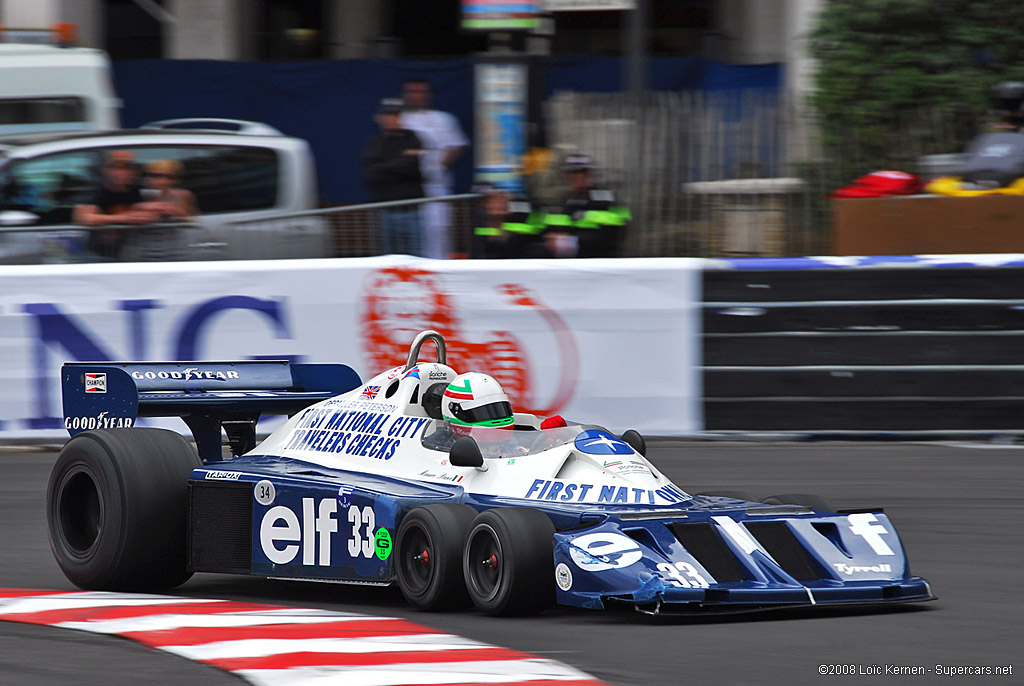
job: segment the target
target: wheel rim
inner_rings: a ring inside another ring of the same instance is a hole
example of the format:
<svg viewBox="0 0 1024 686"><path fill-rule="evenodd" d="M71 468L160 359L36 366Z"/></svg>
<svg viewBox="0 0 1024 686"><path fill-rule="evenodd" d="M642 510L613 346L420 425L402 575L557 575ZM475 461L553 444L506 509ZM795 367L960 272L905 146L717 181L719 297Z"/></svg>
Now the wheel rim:
<svg viewBox="0 0 1024 686"><path fill-rule="evenodd" d="M71 554L79 558L87 557L96 546L102 529L103 509L98 487L91 474L82 468L69 471L62 481L58 494L58 516L60 537Z"/></svg>
<svg viewBox="0 0 1024 686"><path fill-rule="evenodd" d="M402 576L406 590L413 595L422 595L429 587L436 572L436 561L432 544L429 537L423 529L417 526L409 529L403 537L402 546L400 553Z"/></svg>
<svg viewBox="0 0 1024 686"><path fill-rule="evenodd" d="M467 583L469 589L473 595L484 601L491 601L499 592L504 563L500 542L495 532L488 525L480 525L472 532L467 553L468 570Z"/></svg>

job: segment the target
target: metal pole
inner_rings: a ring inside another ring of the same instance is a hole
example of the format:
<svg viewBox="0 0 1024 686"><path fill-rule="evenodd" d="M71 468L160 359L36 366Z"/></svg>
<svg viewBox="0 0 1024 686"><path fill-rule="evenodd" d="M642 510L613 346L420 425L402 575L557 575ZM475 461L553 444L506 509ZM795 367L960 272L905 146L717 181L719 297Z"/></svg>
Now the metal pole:
<svg viewBox="0 0 1024 686"><path fill-rule="evenodd" d="M630 231L634 236L626 241L632 248L626 250L635 254L647 253L646 241L641 228L646 221L642 183L644 155L644 95L647 89L647 68L649 9L649 0L635 0L633 9L626 11L625 84L629 93L629 107L635 120L633 131L635 139L630 148L629 158L627 162L628 178L624 189L626 202L631 206L633 219Z"/></svg>
<svg viewBox="0 0 1024 686"><path fill-rule="evenodd" d="M626 82L627 88L638 101L640 95L647 90L648 33L649 19L649 0L635 0L634 9L626 11Z"/></svg>

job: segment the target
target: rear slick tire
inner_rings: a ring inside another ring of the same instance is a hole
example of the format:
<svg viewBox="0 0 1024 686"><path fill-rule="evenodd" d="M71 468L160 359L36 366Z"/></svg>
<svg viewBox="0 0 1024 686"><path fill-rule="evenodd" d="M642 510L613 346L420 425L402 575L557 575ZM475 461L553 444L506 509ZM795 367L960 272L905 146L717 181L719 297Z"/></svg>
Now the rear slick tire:
<svg viewBox="0 0 1024 686"><path fill-rule="evenodd" d="M56 560L66 577L79 588L94 590L165 590L180 585L191 576L187 563L188 481L192 470L202 464L194 449L180 434L162 429L132 428L88 431L75 436L63 447L52 469L47 490L46 505L49 542Z"/></svg>
<svg viewBox="0 0 1024 686"><path fill-rule="evenodd" d="M463 557L463 571L470 598L479 610L490 615L516 616L537 614L554 603L553 524L548 516L538 510L519 508L498 508L485 511L476 517L466 541Z"/></svg>

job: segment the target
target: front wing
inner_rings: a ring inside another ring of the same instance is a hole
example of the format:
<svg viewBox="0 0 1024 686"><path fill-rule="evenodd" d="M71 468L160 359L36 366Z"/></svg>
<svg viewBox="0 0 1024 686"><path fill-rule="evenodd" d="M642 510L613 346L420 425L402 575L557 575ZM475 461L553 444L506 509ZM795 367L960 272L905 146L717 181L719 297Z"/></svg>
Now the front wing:
<svg viewBox="0 0 1024 686"><path fill-rule="evenodd" d="M904 551L892 524L884 514L873 512L834 514L793 507L758 507L745 510L688 510L671 513L640 513L611 516L593 528L555 534L555 572L558 603L597 610L623 604L644 611L702 612L755 610L776 607L904 602L934 599L926 580L910 575Z"/></svg>

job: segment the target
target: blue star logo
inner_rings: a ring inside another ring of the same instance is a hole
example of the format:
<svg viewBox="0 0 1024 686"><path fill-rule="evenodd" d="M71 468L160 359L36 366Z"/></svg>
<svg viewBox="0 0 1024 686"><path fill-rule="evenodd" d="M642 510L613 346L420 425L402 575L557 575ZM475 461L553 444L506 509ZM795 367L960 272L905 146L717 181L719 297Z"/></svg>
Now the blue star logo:
<svg viewBox="0 0 1024 686"><path fill-rule="evenodd" d="M628 444L606 432L598 430L587 430L578 435L574 442L577 449L586 454L599 455L624 455L633 454L633 450Z"/></svg>

